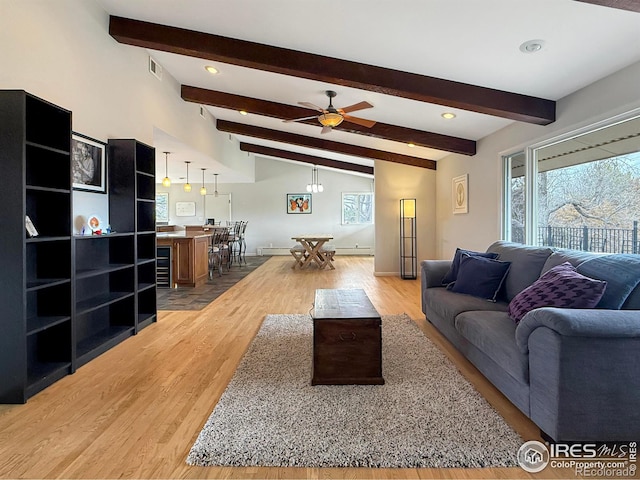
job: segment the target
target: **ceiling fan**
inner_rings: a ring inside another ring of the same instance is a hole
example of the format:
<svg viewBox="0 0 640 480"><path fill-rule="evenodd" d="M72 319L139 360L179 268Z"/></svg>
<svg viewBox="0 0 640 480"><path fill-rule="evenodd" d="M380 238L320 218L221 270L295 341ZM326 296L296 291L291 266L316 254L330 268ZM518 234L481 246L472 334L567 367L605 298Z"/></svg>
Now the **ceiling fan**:
<svg viewBox="0 0 640 480"><path fill-rule="evenodd" d="M299 104L318 111L321 114L312 116L287 120L283 122L293 122L317 118L320 123L323 127L321 133L329 133L332 129L340 124L344 120L370 128L377 122L352 116L347 113L355 111L374 107L369 103L364 101L342 108L335 108L332 103L332 99L337 95L335 91L328 90L324 92L329 98L329 104L326 110L314 104L307 102L299 102Z"/></svg>

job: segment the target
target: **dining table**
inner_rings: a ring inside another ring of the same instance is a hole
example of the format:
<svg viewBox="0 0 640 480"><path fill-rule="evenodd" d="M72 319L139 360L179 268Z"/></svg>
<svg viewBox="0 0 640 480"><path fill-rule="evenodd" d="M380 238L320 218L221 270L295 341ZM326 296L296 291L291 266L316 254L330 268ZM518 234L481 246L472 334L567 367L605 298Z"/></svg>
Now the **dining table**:
<svg viewBox="0 0 640 480"><path fill-rule="evenodd" d="M301 245L291 249L291 253L295 260L293 269L298 268L303 269L308 267L313 263L317 264L319 269L325 269L327 266L334 270L332 255L324 255L322 250L325 243L333 239L333 235L329 234L306 234L290 237Z"/></svg>

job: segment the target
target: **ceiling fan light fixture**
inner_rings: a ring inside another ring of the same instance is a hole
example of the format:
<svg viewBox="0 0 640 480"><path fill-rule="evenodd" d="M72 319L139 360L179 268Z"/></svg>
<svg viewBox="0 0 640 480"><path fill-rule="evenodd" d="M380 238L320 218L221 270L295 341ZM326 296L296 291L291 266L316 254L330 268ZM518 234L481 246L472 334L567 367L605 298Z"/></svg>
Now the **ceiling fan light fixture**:
<svg viewBox="0 0 640 480"><path fill-rule="evenodd" d="M321 124L326 127L335 127L342 123L344 119L343 116L338 113L327 112L322 114L318 116L318 119Z"/></svg>

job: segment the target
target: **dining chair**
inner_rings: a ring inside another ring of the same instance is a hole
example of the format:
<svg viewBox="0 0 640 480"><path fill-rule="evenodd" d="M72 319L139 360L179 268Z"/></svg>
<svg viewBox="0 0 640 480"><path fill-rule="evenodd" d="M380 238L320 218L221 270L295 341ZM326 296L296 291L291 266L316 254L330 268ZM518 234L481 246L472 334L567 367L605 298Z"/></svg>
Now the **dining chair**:
<svg viewBox="0 0 640 480"><path fill-rule="evenodd" d="M217 268L219 276L222 276L223 270L223 266L227 265L227 272L229 268L229 246L228 244L229 232L228 228L217 228L212 236L211 246L209 250L209 278L213 279L213 271Z"/></svg>

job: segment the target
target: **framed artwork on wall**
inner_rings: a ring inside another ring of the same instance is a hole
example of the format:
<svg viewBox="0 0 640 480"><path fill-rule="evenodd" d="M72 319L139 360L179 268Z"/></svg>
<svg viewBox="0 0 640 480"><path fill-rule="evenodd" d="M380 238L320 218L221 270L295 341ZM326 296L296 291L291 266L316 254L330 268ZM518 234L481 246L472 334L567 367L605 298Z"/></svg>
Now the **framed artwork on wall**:
<svg viewBox="0 0 640 480"><path fill-rule="evenodd" d="M72 131L72 138L71 145L72 153L71 157L72 165L72 184L74 189L99 193L107 193L106 178L106 143L91 138Z"/></svg>
<svg viewBox="0 0 640 480"><path fill-rule="evenodd" d="M297 193L291 194L286 194L287 200L287 214L312 214L312 195L309 193Z"/></svg>
<svg viewBox="0 0 640 480"><path fill-rule="evenodd" d="M468 213L468 173L454 178L453 177L452 184L453 210L453 214L464 214Z"/></svg>
<svg viewBox="0 0 640 480"><path fill-rule="evenodd" d="M169 193L157 193L155 198L156 200L156 222L169 222Z"/></svg>
<svg viewBox="0 0 640 480"><path fill-rule="evenodd" d="M183 217L191 216L195 216L196 212L196 202L176 202L176 216Z"/></svg>

